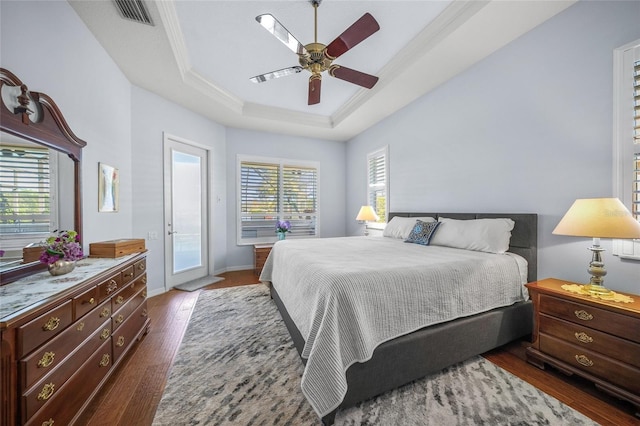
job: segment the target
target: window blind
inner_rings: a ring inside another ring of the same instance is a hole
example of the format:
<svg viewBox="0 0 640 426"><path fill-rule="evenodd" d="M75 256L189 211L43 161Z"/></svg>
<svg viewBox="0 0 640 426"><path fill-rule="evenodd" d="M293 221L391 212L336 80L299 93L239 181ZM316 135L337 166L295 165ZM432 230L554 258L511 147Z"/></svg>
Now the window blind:
<svg viewBox="0 0 640 426"><path fill-rule="evenodd" d="M0 151L0 234L20 234L41 232L48 233L50 229L51 207L51 190L49 149L43 148L10 146L4 145Z"/></svg>
<svg viewBox="0 0 640 426"><path fill-rule="evenodd" d="M634 102L634 147L633 162L632 193L632 212L636 219L640 221L640 61L636 61L634 64L633 96Z"/></svg>
<svg viewBox="0 0 640 426"><path fill-rule="evenodd" d="M368 155L368 205L372 206L379 218L378 222L386 222L387 179L387 167L386 150L381 150Z"/></svg>
<svg viewBox="0 0 640 426"><path fill-rule="evenodd" d="M250 242L276 240L275 225L277 220L289 220L292 226L290 232L291 236L315 236L317 232L318 186L318 171L316 167L304 167L284 164L280 161L271 163L265 162L240 161L240 192L239 196L240 204L240 242Z"/></svg>

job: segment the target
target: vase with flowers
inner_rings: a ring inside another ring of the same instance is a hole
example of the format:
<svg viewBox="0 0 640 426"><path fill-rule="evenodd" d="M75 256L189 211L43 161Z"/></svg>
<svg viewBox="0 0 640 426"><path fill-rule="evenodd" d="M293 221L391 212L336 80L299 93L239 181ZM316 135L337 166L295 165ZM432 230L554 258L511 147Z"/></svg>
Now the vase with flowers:
<svg viewBox="0 0 640 426"><path fill-rule="evenodd" d="M44 249L39 259L43 263L47 264L49 272L53 275L61 275L71 272L75 267L76 261L82 259L84 256L80 242L79 236L76 231L69 230L62 231L56 236L52 236L46 239L42 245Z"/></svg>
<svg viewBox="0 0 640 426"><path fill-rule="evenodd" d="M278 240L284 240L286 235L286 233L291 231L291 225L289 221L285 220L286 221L278 220L276 224L276 233L278 237Z"/></svg>

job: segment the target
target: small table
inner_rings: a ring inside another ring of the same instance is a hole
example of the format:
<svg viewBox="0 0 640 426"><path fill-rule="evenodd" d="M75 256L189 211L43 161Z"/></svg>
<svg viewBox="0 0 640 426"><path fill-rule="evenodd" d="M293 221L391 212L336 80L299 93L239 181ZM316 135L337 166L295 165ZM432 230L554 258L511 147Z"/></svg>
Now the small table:
<svg viewBox="0 0 640 426"><path fill-rule="evenodd" d="M265 243L263 244L254 244L254 271L256 276L260 276L261 273L267 258L273 246L273 243Z"/></svg>

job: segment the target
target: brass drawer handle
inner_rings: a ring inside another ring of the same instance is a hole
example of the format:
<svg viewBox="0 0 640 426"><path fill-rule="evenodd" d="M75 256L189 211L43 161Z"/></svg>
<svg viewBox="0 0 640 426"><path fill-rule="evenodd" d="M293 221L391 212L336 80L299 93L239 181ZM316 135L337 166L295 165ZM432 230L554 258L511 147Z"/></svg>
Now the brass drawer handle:
<svg viewBox="0 0 640 426"><path fill-rule="evenodd" d="M55 330L58 327L60 323L60 319L57 317L52 317L43 325L42 329L45 331L51 331Z"/></svg>
<svg viewBox="0 0 640 426"><path fill-rule="evenodd" d="M100 336L102 340L103 340L107 339L110 335L110 330L108 329L103 329L103 330Z"/></svg>
<svg viewBox="0 0 640 426"><path fill-rule="evenodd" d="M142 317L147 317L148 315L146 308L145 310L144 308L141 314Z"/></svg>
<svg viewBox="0 0 640 426"><path fill-rule="evenodd" d="M95 304L95 300L93 297L91 298L87 301L82 302L83 304L87 303L92 305Z"/></svg>
<svg viewBox="0 0 640 426"><path fill-rule="evenodd" d="M116 299L116 304L121 304L125 301L124 300L123 296L118 296Z"/></svg>
<svg viewBox="0 0 640 426"><path fill-rule="evenodd" d="M42 358L38 361L37 366L41 368L45 368L49 366L54 361L55 353L53 352L45 352Z"/></svg>
<svg viewBox="0 0 640 426"><path fill-rule="evenodd" d="M53 394L55 389L55 385L52 383L47 383L49 384L45 384L43 388L38 395L37 398L40 401L48 400Z"/></svg>
<svg viewBox="0 0 640 426"><path fill-rule="evenodd" d="M146 275L142 278L141 282L142 280L142 283L146 285L147 283L147 279Z"/></svg>
<svg viewBox="0 0 640 426"><path fill-rule="evenodd" d="M42 426L53 426L55 422L54 421L51 417L49 420L42 423Z"/></svg>
<svg viewBox="0 0 640 426"><path fill-rule="evenodd" d="M128 278L133 277L134 273L132 272L130 273L125 273L123 274L124 278Z"/></svg>
<svg viewBox="0 0 640 426"><path fill-rule="evenodd" d="M593 366L594 363L589 358L584 355L575 355L575 358L577 362L586 367L590 367Z"/></svg>
<svg viewBox="0 0 640 426"><path fill-rule="evenodd" d="M116 323L118 324L122 323L124 319L123 315L118 315L118 317L116 319Z"/></svg>
<svg viewBox="0 0 640 426"><path fill-rule="evenodd" d="M76 330L78 331L82 331L84 327L84 322L81 322L77 325Z"/></svg>
<svg viewBox="0 0 640 426"><path fill-rule="evenodd" d="M124 345L125 341L125 340L124 336L119 336L119 337L116 344L117 347L122 347Z"/></svg>
<svg viewBox="0 0 640 426"><path fill-rule="evenodd" d="M575 332L574 334L576 339L581 342L584 343L591 343L593 342L593 338L583 332L577 333L579 332Z"/></svg>
<svg viewBox="0 0 640 426"><path fill-rule="evenodd" d="M112 279L113 280L110 280L108 285L107 288L107 294L109 294L116 290L118 286L116 281Z"/></svg>
<svg viewBox="0 0 640 426"><path fill-rule="evenodd" d="M575 316L580 320L589 321L593 319L593 315L583 310L578 310L574 311Z"/></svg>
<svg viewBox="0 0 640 426"><path fill-rule="evenodd" d="M103 318L109 316L110 314L111 313L109 308L104 308L99 316Z"/></svg>
<svg viewBox="0 0 640 426"><path fill-rule="evenodd" d="M142 295L142 296L145 300L147 297L147 290L143 290Z"/></svg>
<svg viewBox="0 0 640 426"><path fill-rule="evenodd" d="M144 271L146 267L146 263L145 262L141 262L143 263L138 264L138 268L140 271Z"/></svg>
<svg viewBox="0 0 640 426"><path fill-rule="evenodd" d="M109 354L103 354L101 361L100 360L99 364L101 367L105 367L109 365L110 359L110 358Z"/></svg>

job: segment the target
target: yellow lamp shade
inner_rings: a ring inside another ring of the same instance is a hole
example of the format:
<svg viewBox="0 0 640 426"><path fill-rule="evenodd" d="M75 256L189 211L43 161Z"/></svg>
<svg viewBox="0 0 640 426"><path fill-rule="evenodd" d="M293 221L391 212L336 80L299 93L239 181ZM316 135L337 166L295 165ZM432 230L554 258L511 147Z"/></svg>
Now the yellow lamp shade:
<svg viewBox="0 0 640 426"><path fill-rule="evenodd" d="M379 218L377 214L375 212L372 207L367 205L368 206L362 206L356 218L357 221L377 221Z"/></svg>
<svg viewBox="0 0 640 426"><path fill-rule="evenodd" d="M621 201L616 198L594 198L592 199L577 199L564 216L553 231L553 234L583 237L600 238L631 239L640 238L640 223L631 214Z"/></svg>

